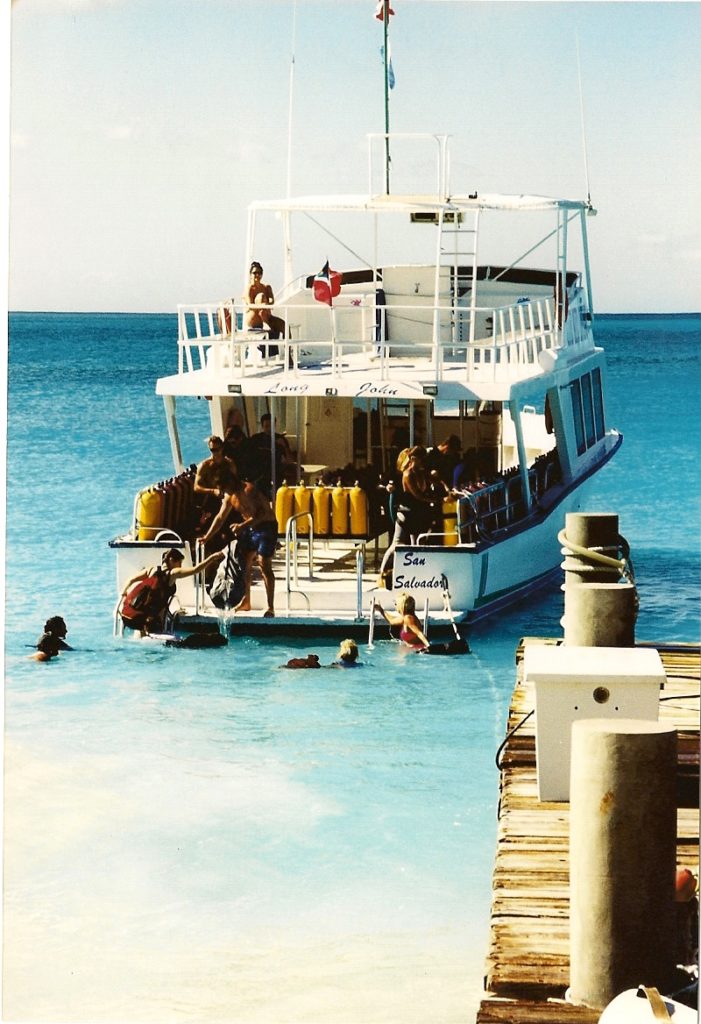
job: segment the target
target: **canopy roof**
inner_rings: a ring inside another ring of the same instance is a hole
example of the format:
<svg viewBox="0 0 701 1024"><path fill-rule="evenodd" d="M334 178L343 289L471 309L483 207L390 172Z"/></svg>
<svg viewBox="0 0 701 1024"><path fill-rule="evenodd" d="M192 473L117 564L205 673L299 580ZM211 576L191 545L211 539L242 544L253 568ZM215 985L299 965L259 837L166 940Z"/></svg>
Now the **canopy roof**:
<svg viewBox="0 0 701 1024"><path fill-rule="evenodd" d="M387 212L393 211L402 212L422 211L429 212L471 210L542 211L562 209L577 210L590 210L587 201L562 199L531 195L479 194L475 193L470 195L457 194L446 197L427 194L379 195L357 194L315 195L268 200L257 200L250 204L249 211L299 212L310 211Z"/></svg>

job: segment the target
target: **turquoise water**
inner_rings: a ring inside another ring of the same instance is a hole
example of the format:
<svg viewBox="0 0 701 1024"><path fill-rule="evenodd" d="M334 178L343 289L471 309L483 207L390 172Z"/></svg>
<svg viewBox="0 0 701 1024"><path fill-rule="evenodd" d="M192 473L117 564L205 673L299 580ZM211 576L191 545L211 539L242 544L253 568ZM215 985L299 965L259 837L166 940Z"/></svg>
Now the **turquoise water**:
<svg viewBox="0 0 701 1024"><path fill-rule="evenodd" d="M514 650L522 635L560 635L561 593L557 587L472 630L472 657L421 659L380 637L361 671L293 672L278 668L292 654L316 650L327 664L337 650L334 641L233 639L225 650L181 651L111 637L116 572L106 540L127 527L135 490L167 473L170 460L161 404L152 391L156 374L176 365L174 316L16 314L10 324L6 624L5 1016L14 1019L82 1021L382 1022L465 1022L473 1019L482 980L488 921L498 779L494 763L514 679ZM596 329L609 357L608 421L625 433L622 451L598 477L589 510L616 511L632 548L640 591L639 639L698 640L699 529L698 408L700 317L600 317ZM46 616L63 613L76 651L44 666L26 659ZM205 402L194 403L184 432L187 461L201 457L208 426Z"/></svg>

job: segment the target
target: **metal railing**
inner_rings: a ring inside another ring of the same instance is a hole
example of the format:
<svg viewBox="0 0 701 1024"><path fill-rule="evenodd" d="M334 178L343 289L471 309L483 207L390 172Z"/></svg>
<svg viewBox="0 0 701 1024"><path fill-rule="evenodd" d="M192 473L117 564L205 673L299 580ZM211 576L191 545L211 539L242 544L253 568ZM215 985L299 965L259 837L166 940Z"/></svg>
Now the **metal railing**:
<svg viewBox="0 0 701 1024"><path fill-rule="evenodd" d="M365 548L364 544L358 544L356 547L356 621L360 621L363 617L363 590L362 590L364 570Z"/></svg>
<svg viewBox="0 0 701 1024"><path fill-rule="evenodd" d="M298 521L304 518L308 522L309 530L308 534L301 535L308 541L308 552L309 580L313 580L313 548L314 542L313 517L310 512L300 512L290 516L287 522L285 532L285 569L286 591L286 604L287 612L290 613L290 598L292 593L298 593L306 600L308 610L311 606L308 595L299 588L298 567ZM293 590L292 582L297 589Z"/></svg>
<svg viewBox="0 0 701 1024"><path fill-rule="evenodd" d="M334 376L342 378L345 371L344 357L359 350L375 357L375 372L383 380L393 379L393 352L400 354L403 369L410 358L429 364L437 381L444 379L445 369L462 367L467 381L500 381L539 371L541 351L592 343L590 324L585 320L580 288L572 289L569 316L563 328L558 325L552 298L541 298L499 306L466 307L454 304L376 304L374 293L348 293L338 305L277 303L274 311L288 323L288 338L270 339L266 330L242 328L242 312L234 302L178 306L178 373L212 368L215 372L234 368L240 376L259 371L261 361L282 367L293 378L317 371L322 361Z"/></svg>

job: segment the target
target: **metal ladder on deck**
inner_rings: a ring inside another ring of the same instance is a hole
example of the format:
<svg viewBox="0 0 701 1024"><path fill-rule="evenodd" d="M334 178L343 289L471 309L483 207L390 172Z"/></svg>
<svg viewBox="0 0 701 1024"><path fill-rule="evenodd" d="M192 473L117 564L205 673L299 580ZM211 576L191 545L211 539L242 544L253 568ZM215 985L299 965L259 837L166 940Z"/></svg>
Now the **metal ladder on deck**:
<svg viewBox="0 0 701 1024"><path fill-rule="evenodd" d="M477 301L477 279L479 223L480 209L475 209L473 216L473 227L463 227L461 220L447 229L444 222L442 229L442 237L453 236L452 252L448 253L448 247L441 245L441 253L452 256L452 277L451 286L453 311L452 316L452 329L453 353L462 343L475 341L475 312ZM461 295L470 290L470 320L469 335L467 339L461 337L461 315L458 303ZM460 240L468 236L472 242L472 249L460 249ZM470 262L466 272L460 273L460 258L468 258Z"/></svg>

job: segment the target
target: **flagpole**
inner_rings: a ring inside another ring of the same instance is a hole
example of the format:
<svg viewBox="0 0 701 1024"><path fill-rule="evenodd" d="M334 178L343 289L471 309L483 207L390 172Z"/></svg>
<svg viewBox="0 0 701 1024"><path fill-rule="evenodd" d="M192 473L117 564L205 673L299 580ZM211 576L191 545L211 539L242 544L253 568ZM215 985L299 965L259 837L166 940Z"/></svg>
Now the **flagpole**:
<svg viewBox="0 0 701 1024"><path fill-rule="evenodd" d="M389 0L384 0L384 10L383 25L384 45L383 49L384 55L384 93L385 115L385 190L386 194L390 194L390 153L389 130L389 65L388 42L389 4Z"/></svg>

